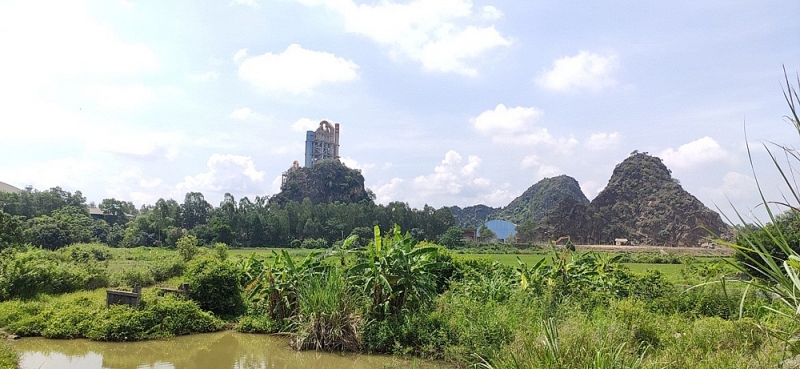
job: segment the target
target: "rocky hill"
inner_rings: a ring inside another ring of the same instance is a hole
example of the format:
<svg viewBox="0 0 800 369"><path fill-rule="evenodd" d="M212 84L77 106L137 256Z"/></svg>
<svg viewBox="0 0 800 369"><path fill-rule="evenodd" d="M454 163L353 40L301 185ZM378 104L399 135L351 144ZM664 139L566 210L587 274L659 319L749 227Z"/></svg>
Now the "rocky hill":
<svg viewBox="0 0 800 369"><path fill-rule="evenodd" d="M576 244L613 244L615 239L623 238L636 245L698 246L710 236L710 232L724 237L730 235L730 228L717 213L708 208L695 197L683 189L678 181L671 176L671 172L660 159L644 153L635 152L616 167L606 187L590 203L581 191L577 181L566 175L545 179L533 185L520 196L498 211L484 213L489 218L473 217L483 220L492 218L505 219L520 225L530 218L536 222L535 232L539 240L544 242L569 235ZM464 213L453 210L458 225L465 223ZM462 209L479 209L481 205ZM484 206L480 209L494 209Z"/></svg>
<svg viewBox="0 0 800 369"><path fill-rule="evenodd" d="M582 216L575 209L569 214L563 212L548 214L553 223L561 225L563 230L577 236L580 243L612 244L616 238L625 238L634 244L676 246L698 246L711 234L724 235L730 232L729 227L716 212L709 209L695 197L683 189L678 181L671 176L671 172L659 158L636 152L616 166L607 185L588 206ZM568 221L555 219L572 218Z"/></svg>
<svg viewBox="0 0 800 369"><path fill-rule="evenodd" d="M496 215L501 219L504 219L516 224L520 224L529 219L539 222L545 215L561 201L568 201L569 204L581 204L585 205L590 202L583 193L577 181L572 177L565 175L543 179L531 186L518 197L513 200Z"/></svg>
<svg viewBox="0 0 800 369"><path fill-rule="evenodd" d="M313 204L324 203L330 203L338 201L346 203L359 202L370 198L364 184L364 178L360 171L348 168L338 160L326 160L317 162L314 166L309 168L301 167L293 167L286 172L284 182L281 187L281 192L271 198L270 202L283 205L290 201L302 202L305 198L309 198Z"/></svg>
<svg viewBox="0 0 800 369"><path fill-rule="evenodd" d="M484 205L476 205L463 208L456 206L449 207L451 212L456 221L456 225L462 228L478 228L488 220L495 219L501 208L495 208Z"/></svg>

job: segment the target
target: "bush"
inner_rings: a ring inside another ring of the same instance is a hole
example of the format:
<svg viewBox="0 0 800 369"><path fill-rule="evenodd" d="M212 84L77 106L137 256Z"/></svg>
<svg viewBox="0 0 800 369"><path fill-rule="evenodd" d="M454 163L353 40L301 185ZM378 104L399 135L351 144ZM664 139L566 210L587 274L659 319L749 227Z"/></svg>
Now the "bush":
<svg viewBox="0 0 800 369"><path fill-rule="evenodd" d="M16 298L31 298L42 293L57 294L85 289L92 289L108 285L109 280L105 266L93 261L81 262L74 262L64 255L39 249L29 249L21 251L6 249L0 255L0 301Z"/></svg>
<svg viewBox="0 0 800 369"><path fill-rule="evenodd" d="M189 261L193 259L199 252L198 242L197 238L193 235L189 234L182 237L177 241L176 248L179 254L183 259L185 261Z"/></svg>
<svg viewBox="0 0 800 369"><path fill-rule="evenodd" d="M327 248L328 246L327 242L322 238L315 239L311 238L302 241L301 247L307 249L320 249Z"/></svg>
<svg viewBox="0 0 800 369"><path fill-rule="evenodd" d="M241 271L231 262L219 259L212 256L207 256L191 262L184 275L190 286L190 298L197 302L201 308L221 316L231 317L239 315L245 311L244 301L242 295L242 291L239 282L243 277Z"/></svg>
<svg viewBox="0 0 800 369"><path fill-rule="evenodd" d="M115 286L124 286L133 287L138 285L142 287L146 286L150 286L154 284L155 280L148 267L128 267L112 273L111 284Z"/></svg>

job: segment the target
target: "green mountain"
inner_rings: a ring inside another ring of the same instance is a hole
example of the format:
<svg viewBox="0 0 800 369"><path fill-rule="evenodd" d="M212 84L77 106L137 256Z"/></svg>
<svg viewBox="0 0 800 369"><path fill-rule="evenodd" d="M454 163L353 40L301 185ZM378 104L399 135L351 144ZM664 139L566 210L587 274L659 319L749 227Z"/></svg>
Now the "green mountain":
<svg viewBox="0 0 800 369"><path fill-rule="evenodd" d="M497 214L503 209L501 208L495 208L484 205L476 205L463 208L456 206L449 207L451 212L456 221L456 225L462 228L478 228L488 220L496 219Z"/></svg>
<svg viewBox="0 0 800 369"><path fill-rule="evenodd" d="M513 200L497 214L498 218L507 220L516 224L521 224L529 219L539 222L547 213L561 201L567 201L571 204L581 204L585 205L590 202L583 193L577 181L572 177L565 175L549 178L545 178L531 186L518 197Z"/></svg>
<svg viewBox="0 0 800 369"><path fill-rule="evenodd" d="M678 246L698 246L711 234L724 235L730 232L729 227L716 212L711 210L695 197L683 189L678 181L671 176L671 171L663 164L661 159L644 153L635 152L616 167L607 185L587 207L584 228L575 230L577 234L584 235L587 243L609 244L614 242L614 238L625 238L635 244Z"/></svg>
<svg viewBox="0 0 800 369"><path fill-rule="evenodd" d="M324 203L332 203L337 201L345 203L352 203L371 199L364 185L364 178L360 171L348 168L338 160L325 160L318 162L310 168L295 166L289 169L284 175L281 191L270 199L270 202L282 205L290 201L302 202L305 198L309 198L313 204Z"/></svg>

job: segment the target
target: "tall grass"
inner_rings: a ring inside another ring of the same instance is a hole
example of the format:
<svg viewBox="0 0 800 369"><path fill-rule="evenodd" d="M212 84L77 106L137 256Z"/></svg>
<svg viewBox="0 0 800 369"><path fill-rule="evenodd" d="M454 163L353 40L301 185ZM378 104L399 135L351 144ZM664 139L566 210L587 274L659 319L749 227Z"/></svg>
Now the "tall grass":
<svg viewBox="0 0 800 369"><path fill-rule="evenodd" d="M774 312L792 320L796 323L788 325L789 329L773 331L790 343L796 344L800 315L800 255L794 243L780 227L770 227L769 224L778 224L780 211L800 212L800 188L795 178L800 162L800 153L794 146L763 141L763 146L770 158L783 187L782 199L775 201L766 198L753 163L753 154L748 143L748 155L761 200L761 204L767 213L768 222L761 222L756 220L754 226L742 228L737 242L722 242L740 252L740 262L733 265L742 272L748 274L751 278L749 285L774 297L783 303L783 309L768 308ZM784 119L794 127L800 138L800 119L798 115L800 108L800 76L796 86L792 84L784 68L785 86L783 93L790 112ZM743 224L747 224L745 217L739 212L735 210L735 219ZM767 237L758 237L759 232ZM776 254L785 254L785 258Z"/></svg>
<svg viewBox="0 0 800 369"><path fill-rule="evenodd" d="M299 313L293 318L296 329L296 333L290 342L291 347L300 350L309 349L331 351L360 351L363 347L361 337L362 316L359 312L360 304L354 289L349 286L344 276L338 268L328 268L325 272L311 276L298 292L298 301Z"/></svg>

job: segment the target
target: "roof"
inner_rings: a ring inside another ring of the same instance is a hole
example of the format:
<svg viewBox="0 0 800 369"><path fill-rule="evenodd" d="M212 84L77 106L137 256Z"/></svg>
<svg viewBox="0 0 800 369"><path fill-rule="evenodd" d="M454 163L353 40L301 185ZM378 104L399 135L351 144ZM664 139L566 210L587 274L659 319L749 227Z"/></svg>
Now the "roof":
<svg viewBox="0 0 800 369"><path fill-rule="evenodd" d="M20 189L8 184L4 182L0 182L0 191L5 192L22 192L24 191Z"/></svg>

